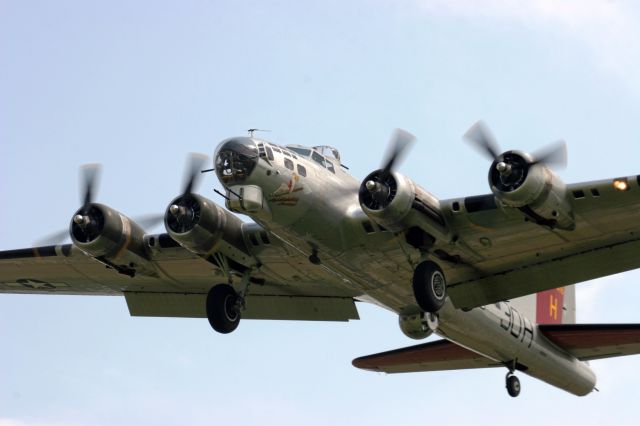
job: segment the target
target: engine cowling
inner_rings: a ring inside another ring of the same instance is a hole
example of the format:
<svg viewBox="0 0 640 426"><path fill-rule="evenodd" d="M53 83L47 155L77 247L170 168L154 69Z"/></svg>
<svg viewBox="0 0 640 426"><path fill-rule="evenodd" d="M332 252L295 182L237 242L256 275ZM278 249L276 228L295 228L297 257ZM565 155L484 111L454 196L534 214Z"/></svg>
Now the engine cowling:
<svg viewBox="0 0 640 426"><path fill-rule="evenodd" d="M412 315L399 315L399 325L402 332L408 337L417 340L429 337L434 331L429 327L423 313L417 313Z"/></svg>
<svg viewBox="0 0 640 426"><path fill-rule="evenodd" d="M254 258L250 255L245 243L243 235L244 223L234 215L205 197L191 193L179 196L172 201L167 209L164 217L165 227L170 236L182 246L192 252L205 257L218 252L222 253L228 258L246 267L252 266L256 263Z"/></svg>
<svg viewBox="0 0 640 426"><path fill-rule="evenodd" d="M534 161L530 154L517 151L508 151L494 161L489 172L489 181L491 189L498 200L507 206L519 209L528 217L540 224L567 230L575 229L575 221L571 204L567 196L566 186L562 180L545 165Z"/></svg>
<svg viewBox="0 0 640 426"><path fill-rule="evenodd" d="M398 173L392 172L385 175L381 170L376 170L365 178L360 187L359 194L359 200L361 207L367 216L373 221L387 229L396 232L402 231L415 226L436 237L442 237L448 234L447 225L441 212L439 200L434 196L415 184L408 178Z"/></svg>
<svg viewBox="0 0 640 426"><path fill-rule="evenodd" d="M144 241L144 232L140 226L126 216L103 204L92 203L80 209L74 214L70 226L70 234L74 245L87 254L123 274L133 276L137 273L143 273L149 275L156 275L155 270L149 260L149 256Z"/></svg>

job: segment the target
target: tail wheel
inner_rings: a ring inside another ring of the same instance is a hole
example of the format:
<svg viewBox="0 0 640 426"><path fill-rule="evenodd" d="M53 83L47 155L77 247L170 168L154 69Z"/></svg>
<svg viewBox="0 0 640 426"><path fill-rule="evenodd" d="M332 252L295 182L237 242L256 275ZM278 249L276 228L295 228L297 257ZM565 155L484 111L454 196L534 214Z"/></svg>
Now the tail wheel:
<svg viewBox="0 0 640 426"><path fill-rule="evenodd" d="M419 306L426 312L435 313L443 306L447 296L446 287L446 280L441 268L434 262L430 261L426 261L419 264L414 271L413 280L413 286L414 296Z"/></svg>
<svg viewBox="0 0 640 426"><path fill-rule="evenodd" d="M512 397L516 397L520 394L521 388L520 382L518 378L514 375L509 374L506 379L506 386L508 394Z"/></svg>
<svg viewBox="0 0 640 426"><path fill-rule="evenodd" d="M220 284L215 286L209 291L206 301L206 309L207 317L212 328L219 333L226 334L230 333L238 327L241 317L239 306L240 297L230 285L226 284Z"/></svg>

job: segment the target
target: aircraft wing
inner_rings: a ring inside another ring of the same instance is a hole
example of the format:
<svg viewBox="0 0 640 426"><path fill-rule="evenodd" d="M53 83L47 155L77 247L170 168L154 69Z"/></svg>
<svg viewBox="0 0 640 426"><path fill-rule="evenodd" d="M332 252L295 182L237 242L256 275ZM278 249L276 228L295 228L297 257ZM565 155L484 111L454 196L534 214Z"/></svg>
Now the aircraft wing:
<svg viewBox="0 0 640 426"><path fill-rule="evenodd" d="M640 354L640 324L563 324L561 325L538 325L539 329L550 341L579 359L584 361L629 355Z"/></svg>
<svg viewBox="0 0 640 426"><path fill-rule="evenodd" d="M413 346L361 357L355 359L351 362L355 367L378 372L394 373L420 372L499 367L504 365L485 357L447 340L438 340L429 343Z"/></svg>
<svg viewBox="0 0 640 426"><path fill-rule="evenodd" d="M627 191L616 190L613 185L614 179L568 185L566 190L575 214L576 229L569 231L554 229L528 221L518 209L497 205L493 195L479 196L442 202L458 241L436 253L443 260L442 265L448 277L448 291L454 306L461 308L471 308L630 270L640 268L640 203L640 176L624 178L628 182Z"/></svg>
<svg viewBox="0 0 640 426"><path fill-rule="evenodd" d="M136 274L134 278L121 274L87 255L71 244L5 251L0 252L0 293L90 295L119 295L125 297L131 316L206 317L205 306L206 295L213 285L228 282L218 266L182 248L166 234L152 236L147 236L146 241L155 241L150 250L150 259L156 270L156 274ZM338 282L315 268L307 271L296 268L296 262L302 261L293 253L282 253L286 248L272 246L261 254L263 266L255 275L247 297L247 310L243 312L243 319L274 319L344 321L358 318L353 291L340 286Z"/></svg>

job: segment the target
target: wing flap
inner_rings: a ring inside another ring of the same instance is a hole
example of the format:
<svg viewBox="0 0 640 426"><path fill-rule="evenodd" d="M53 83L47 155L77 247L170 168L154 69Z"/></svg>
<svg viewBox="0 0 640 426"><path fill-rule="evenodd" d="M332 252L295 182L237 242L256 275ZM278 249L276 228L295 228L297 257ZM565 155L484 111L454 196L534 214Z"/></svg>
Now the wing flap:
<svg viewBox="0 0 640 426"><path fill-rule="evenodd" d="M447 340L440 340L423 344L394 350L366 356L354 359L352 363L355 367L372 371L391 373L420 372L483 368L502 366L499 362L494 361Z"/></svg>
<svg viewBox="0 0 640 426"><path fill-rule="evenodd" d="M539 325L539 330L552 342L578 358L584 361L629 355L640 354L640 324L566 324L564 325Z"/></svg>
<svg viewBox="0 0 640 426"><path fill-rule="evenodd" d="M353 298L263 295L250 295L246 299L247 309L241 313L243 319L299 320L318 321L346 321L359 318ZM131 316L138 316L206 318L205 308L206 294L125 292L125 297Z"/></svg>

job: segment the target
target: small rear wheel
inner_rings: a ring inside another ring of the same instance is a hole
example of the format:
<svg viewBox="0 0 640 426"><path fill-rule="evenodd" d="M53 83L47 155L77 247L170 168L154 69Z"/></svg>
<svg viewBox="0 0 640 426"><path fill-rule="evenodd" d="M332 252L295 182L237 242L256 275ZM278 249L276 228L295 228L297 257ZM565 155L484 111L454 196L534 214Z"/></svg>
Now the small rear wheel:
<svg viewBox="0 0 640 426"><path fill-rule="evenodd" d="M413 286L414 296L419 306L426 312L435 313L444 305L447 296L446 287L446 282L445 277L441 269L435 262L430 261L426 261L419 264L414 271L413 280Z"/></svg>
<svg viewBox="0 0 640 426"><path fill-rule="evenodd" d="M508 393L511 397L516 397L520 394L521 388L520 382L518 378L514 375L509 375L507 376L506 381L506 386Z"/></svg>
<svg viewBox="0 0 640 426"><path fill-rule="evenodd" d="M241 317L239 306L240 297L230 285L226 284L220 284L215 286L209 291L206 301L206 309L207 317L212 328L219 333L226 334L230 333L238 327Z"/></svg>

